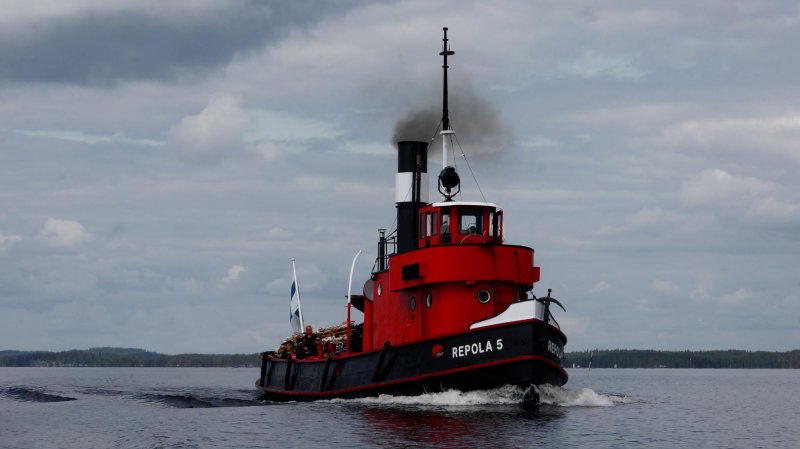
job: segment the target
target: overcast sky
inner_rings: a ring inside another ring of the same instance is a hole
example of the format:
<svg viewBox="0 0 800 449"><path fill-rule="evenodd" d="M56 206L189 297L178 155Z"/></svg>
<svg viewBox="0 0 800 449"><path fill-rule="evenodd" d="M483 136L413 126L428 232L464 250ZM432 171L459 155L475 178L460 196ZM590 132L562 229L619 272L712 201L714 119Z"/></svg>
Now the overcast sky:
<svg viewBox="0 0 800 449"><path fill-rule="evenodd" d="M395 124L411 111L440 107L441 27L450 27L452 122L485 198L504 207L507 242L534 247L543 276L534 293L551 289L569 311L556 316L570 338L566 350L613 348L786 350L800 348L800 37L800 7L796 1L487 1L308 2L104 0L5 1L0 16L0 349L55 350L101 346L139 347L160 352L253 352L271 349L287 333L291 258L296 258L306 320L317 326L342 322L350 259L362 248L354 289L357 293L375 261L377 228L391 228L394 221ZM460 158L465 201L483 199Z"/></svg>

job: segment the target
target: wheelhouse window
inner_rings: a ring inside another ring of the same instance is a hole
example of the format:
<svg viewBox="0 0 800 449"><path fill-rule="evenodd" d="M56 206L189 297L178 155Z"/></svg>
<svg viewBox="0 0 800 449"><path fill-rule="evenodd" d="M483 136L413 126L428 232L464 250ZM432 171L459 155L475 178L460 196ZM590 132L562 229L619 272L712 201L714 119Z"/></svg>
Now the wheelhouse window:
<svg viewBox="0 0 800 449"><path fill-rule="evenodd" d="M439 235L439 229L440 225L439 220L439 212L429 212L420 213L419 218L419 238L424 239L428 237Z"/></svg>
<svg viewBox="0 0 800 449"><path fill-rule="evenodd" d="M483 211L479 209L464 208L459 210L459 233L468 235L473 234L483 234Z"/></svg>
<svg viewBox="0 0 800 449"><path fill-rule="evenodd" d="M502 238L503 229L503 212L501 211L497 211L495 217L495 236L499 238Z"/></svg>
<svg viewBox="0 0 800 449"><path fill-rule="evenodd" d="M438 212L434 212L431 214L429 213L427 217L427 221L428 235L433 236L438 235L438 222L439 218L438 216Z"/></svg>
<svg viewBox="0 0 800 449"><path fill-rule="evenodd" d="M450 220L449 211L442 209L441 227L442 241L444 243L449 243L451 239L450 224Z"/></svg>

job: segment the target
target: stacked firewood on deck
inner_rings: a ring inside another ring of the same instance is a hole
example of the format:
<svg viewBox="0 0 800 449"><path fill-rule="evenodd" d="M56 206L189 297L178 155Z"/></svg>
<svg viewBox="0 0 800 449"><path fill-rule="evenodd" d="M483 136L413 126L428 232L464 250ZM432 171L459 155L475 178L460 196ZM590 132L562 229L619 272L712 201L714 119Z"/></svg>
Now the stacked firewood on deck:
<svg viewBox="0 0 800 449"><path fill-rule="evenodd" d="M296 333L291 336L285 339L278 347L275 352L275 356L281 358L289 358L295 354L295 349L298 345L303 336L303 333Z"/></svg>
<svg viewBox="0 0 800 449"><path fill-rule="evenodd" d="M346 340L347 328L346 324L341 324L328 327L322 327L317 330L318 341L321 341L323 345L323 352L334 352L335 348L344 346ZM303 333L295 333L283 341L276 350L275 355L282 358L288 358L295 354L295 350L299 345L305 334Z"/></svg>
<svg viewBox="0 0 800 449"><path fill-rule="evenodd" d="M341 343L346 343L347 325L345 324L341 324L328 327L319 328L317 332L319 338L324 344L331 343L335 346Z"/></svg>

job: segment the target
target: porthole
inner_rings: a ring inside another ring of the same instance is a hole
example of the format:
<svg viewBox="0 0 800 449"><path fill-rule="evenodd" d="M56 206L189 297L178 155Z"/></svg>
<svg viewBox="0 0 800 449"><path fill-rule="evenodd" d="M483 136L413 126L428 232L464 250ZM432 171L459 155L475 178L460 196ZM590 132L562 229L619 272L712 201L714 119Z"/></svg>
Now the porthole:
<svg viewBox="0 0 800 449"><path fill-rule="evenodd" d="M378 283L377 288L377 294L379 297L382 293L382 288L381 283Z"/></svg>
<svg viewBox="0 0 800 449"><path fill-rule="evenodd" d="M487 290L480 290L477 295L477 299L480 303L485 304L489 302L491 298L491 293Z"/></svg>
<svg viewBox="0 0 800 449"><path fill-rule="evenodd" d="M414 296L412 296L410 302L410 308L412 312L415 311L416 307L416 297Z"/></svg>
<svg viewBox="0 0 800 449"><path fill-rule="evenodd" d="M426 305L429 309L432 305L432 296L429 292L426 296Z"/></svg>

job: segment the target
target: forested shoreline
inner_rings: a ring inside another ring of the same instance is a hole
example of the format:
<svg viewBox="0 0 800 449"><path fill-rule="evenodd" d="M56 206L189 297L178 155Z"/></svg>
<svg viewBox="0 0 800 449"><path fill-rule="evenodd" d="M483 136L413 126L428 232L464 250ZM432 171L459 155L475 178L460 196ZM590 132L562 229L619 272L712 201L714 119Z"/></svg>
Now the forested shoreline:
<svg viewBox="0 0 800 449"><path fill-rule="evenodd" d="M739 368L743 369L766 368L800 368L800 350L795 350L784 352L732 350L687 351L625 350L595 350L565 353L564 367L589 367L591 362L591 368Z"/></svg>
<svg viewBox="0 0 800 449"><path fill-rule="evenodd" d="M569 352L565 354L564 366L570 368L574 367L591 368L781 368L800 369L800 350L782 352L731 350L701 351L611 350L595 350L589 351ZM258 354L185 354L169 355L133 348L113 348L106 347L55 352L47 351L0 351L0 366L13 367L254 367L260 364Z"/></svg>
<svg viewBox="0 0 800 449"><path fill-rule="evenodd" d="M0 351L0 366L23 367L171 367L252 367L260 365L258 354L186 354L171 355L158 353L135 348L114 348L104 347L84 350L73 350L56 352L44 351Z"/></svg>

